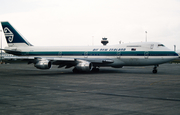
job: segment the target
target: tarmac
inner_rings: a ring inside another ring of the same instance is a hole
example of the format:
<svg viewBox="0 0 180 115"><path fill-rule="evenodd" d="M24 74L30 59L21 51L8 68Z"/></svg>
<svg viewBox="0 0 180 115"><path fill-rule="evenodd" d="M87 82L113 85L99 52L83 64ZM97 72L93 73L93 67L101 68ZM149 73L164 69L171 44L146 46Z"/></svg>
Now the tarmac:
<svg viewBox="0 0 180 115"><path fill-rule="evenodd" d="M21 114L29 115L97 115L180 115L180 64L164 64L159 66L157 75L152 73L153 66L134 67L114 68L100 68L100 71L97 73L82 73L74 74L71 69L66 69L60 68L60 69L55 66L49 70L40 70L36 69L33 65L2 64L0 67L0 115L23 115Z"/></svg>

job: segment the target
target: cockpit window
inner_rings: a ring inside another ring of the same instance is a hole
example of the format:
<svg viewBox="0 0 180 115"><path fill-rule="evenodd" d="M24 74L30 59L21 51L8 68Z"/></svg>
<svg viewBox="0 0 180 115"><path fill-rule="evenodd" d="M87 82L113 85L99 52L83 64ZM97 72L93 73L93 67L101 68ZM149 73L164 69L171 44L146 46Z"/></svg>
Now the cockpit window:
<svg viewBox="0 0 180 115"><path fill-rule="evenodd" d="M158 44L158 47L166 47L162 44Z"/></svg>

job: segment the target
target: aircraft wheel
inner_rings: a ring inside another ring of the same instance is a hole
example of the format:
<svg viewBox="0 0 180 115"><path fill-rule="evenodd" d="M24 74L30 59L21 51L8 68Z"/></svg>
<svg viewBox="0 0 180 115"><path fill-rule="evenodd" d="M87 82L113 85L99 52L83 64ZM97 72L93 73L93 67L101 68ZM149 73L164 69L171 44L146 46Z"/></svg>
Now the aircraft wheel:
<svg viewBox="0 0 180 115"><path fill-rule="evenodd" d="M157 67L160 65L155 65L152 72L155 73L157 73Z"/></svg>
<svg viewBox="0 0 180 115"><path fill-rule="evenodd" d="M90 71L93 72L99 72L99 68L94 68Z"/></svg>
<svg viewBox="0 0 180 115"><path fill-rule="evenodd" d="M151 72L156 73L157 73L157 70L155 69Z"/></svg>

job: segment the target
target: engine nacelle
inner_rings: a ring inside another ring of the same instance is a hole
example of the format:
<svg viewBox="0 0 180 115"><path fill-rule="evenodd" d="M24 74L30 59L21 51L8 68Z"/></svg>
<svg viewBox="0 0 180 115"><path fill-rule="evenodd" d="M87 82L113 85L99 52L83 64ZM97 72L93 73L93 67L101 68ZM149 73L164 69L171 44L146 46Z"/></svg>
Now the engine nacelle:
<svg viewBox="0 0 180 115"><path fill-rule="evenodd" d="M93 66L92 63L91 63L87 61L82 61L76 65L75 68L76 69L79 71L83 71L81 72L85 71L83 72L88 72L92 70Z"/></svg>
<svg viewBox="0 0 180 115"><path fill-rule="evenodd" d="M42 60L38 61L38 62L34 64L35 67L39 69L50 69L51 67L51 62L47 60Z"/></svg>

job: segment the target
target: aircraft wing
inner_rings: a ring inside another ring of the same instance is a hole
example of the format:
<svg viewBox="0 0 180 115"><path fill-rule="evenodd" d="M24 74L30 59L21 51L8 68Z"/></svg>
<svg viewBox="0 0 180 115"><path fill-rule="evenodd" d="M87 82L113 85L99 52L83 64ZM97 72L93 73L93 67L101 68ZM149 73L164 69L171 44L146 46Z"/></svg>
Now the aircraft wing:
<svg viewBox="0 0 180 115"><path fill-rule="evenodd" d="M1 59L3 59L3 61L11 63L25 62L30 63L34 63L38 61L39 60L47 60L55 62L56 61L63 61L61 62L65 61L67 62L71 62L76 61L72 58L55 58L51 57L53 58L47 57L49 58L43 57L44 58L40 57L36 57L22 56L23 57L17 56L11 56L13 57L9 56L5 56Z"/></svg>
<svg viewBox="0 0 180 115"><path fill-rule="evenodd" d="M74 66L75 65L81 61L81 60L93 63L94 64L100 64L111 63L115 62L111 59L109 59L103 58L105 59L100 58L102 59L92 58L70 58L54 57L37 57L21 56L22 57L18 56L14 56L10 57L4 56L3 58L3 62L4 61L7 63L29 63L27 64L36 63L38 61L43 60L47 60L53 62L51 63L55 65L59 65L63 64L66 65L70 64Z"/></svg>

